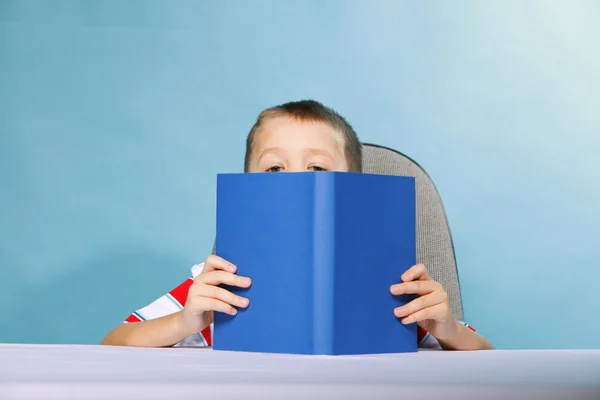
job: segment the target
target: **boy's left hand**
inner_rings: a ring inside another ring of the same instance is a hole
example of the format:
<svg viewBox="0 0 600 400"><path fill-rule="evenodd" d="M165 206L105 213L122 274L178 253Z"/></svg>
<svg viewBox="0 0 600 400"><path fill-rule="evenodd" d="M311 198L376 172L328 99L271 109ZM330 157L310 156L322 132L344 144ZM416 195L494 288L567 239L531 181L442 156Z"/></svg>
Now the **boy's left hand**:
<svg viewBox="0 0 600 400"><path fill-rule="evenodd" d="M406 324L417 322L419 326L427 331L437 338L451 336L456 326L449 307L448 296L441 284L432 280L423 264L419 264L412 267L401 276L402 283L390 286L390 290L393 295L410 294L416 294L418 297L404 306L395 308L394 313L396 317L401 318L401 323Z"/></svg>

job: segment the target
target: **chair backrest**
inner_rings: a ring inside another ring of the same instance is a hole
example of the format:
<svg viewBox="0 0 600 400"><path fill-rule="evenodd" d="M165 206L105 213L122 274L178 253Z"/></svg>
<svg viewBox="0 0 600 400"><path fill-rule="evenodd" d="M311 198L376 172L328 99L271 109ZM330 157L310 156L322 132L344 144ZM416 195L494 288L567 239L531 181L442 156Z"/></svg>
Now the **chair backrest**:
<svg viewBox="0 0 600 400"><path fill-rule="evenodd" d="M455 255L451 233L442 201L438 192L432 180L419 164L404 154L392 149L372 144L363 144L363 172L368 173L415 177L416 186L417 232L417 262L425 265L433 279L443 285L449 297L449 302L454 318L463 321L463 307Z"/></svg>
<svg viewBox="0 0 600 400"><path fill-rule="evenodd" d="M363 144L363 172L368 173L415 177L416 191L417 262L425 265L433 279L443 285L448 295L452 313L455 319L462 321L463 317L462 299L452 238L444 207L439 194L432 180L419 164L404 154L392 149L372 144ZM213 248L213 255L216 250L216 242Z"/></svg>

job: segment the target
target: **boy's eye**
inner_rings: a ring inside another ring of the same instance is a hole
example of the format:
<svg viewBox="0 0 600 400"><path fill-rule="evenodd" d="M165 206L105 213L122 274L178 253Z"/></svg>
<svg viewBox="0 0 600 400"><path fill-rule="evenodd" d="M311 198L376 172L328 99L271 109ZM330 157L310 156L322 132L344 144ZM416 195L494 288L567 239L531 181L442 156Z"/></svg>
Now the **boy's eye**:
<svg viewBox="0 0 600 400"><path fill-rule="evenodd" d="M277 166L273 166L266 170L266 172L280 172L282 169L282 167Z"/></svg>
<svg viewBox="0 0 600 400"><path fill-rule="evenodd" d="M326 171L326 169L322 167L318 166L313 166L308 169L311 169L313 171L317 172L322 171Z"/></svg>

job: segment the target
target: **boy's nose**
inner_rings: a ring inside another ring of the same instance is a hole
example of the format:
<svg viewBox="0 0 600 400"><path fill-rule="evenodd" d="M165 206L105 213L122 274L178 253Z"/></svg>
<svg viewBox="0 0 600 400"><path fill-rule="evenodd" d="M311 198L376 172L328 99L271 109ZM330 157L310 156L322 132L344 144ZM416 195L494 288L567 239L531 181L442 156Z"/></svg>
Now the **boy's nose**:
<svg viewBox="0 0 600 400"><path fill-rule="evenodd" d="M304 163L298 161L296 162L289 163L289 164L286 169L286 172L304 172L306 171L306 167L303 165Z"/></svg>

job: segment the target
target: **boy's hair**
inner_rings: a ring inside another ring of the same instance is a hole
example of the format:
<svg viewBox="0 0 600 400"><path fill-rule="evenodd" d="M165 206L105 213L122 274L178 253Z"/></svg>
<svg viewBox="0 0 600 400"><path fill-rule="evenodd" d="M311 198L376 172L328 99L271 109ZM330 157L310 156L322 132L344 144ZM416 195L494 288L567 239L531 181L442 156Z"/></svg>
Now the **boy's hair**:
<svg viewBox="0 0 600 400"><path fill-rule="evenodd" d="M261 112L251 130L246 141L246 147L244 171L248 172L250 160L256 134L264 120L271 118L286 116L302 121L311 122L321 122L327 124L332 128L342 134L344 142L344 152L350 172L362 172L362 146L355 131L351 126L342 116L332 109L314 100L301 100L303 101L290 102L267 109Z"/></svg>

